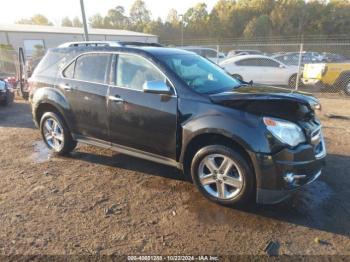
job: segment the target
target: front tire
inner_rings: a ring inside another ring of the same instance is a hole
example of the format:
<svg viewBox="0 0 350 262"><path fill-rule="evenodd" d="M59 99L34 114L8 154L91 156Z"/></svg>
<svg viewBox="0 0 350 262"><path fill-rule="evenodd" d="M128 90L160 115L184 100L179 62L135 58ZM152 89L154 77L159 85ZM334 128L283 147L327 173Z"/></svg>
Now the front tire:
<svg viewBox="0 0 350 262"><path fill-rule="evenodd" d="M229 206L242 204L249 200L253 193L254 185L254 175L246 159L238 152L228 147L221 145L211 145L202 148L194 155L191 166L191 175L194 183L199 190L204 196L212 201L220 204Z"/></svg>
<svg viewBox="0 0 350 262"><path fill-rule="evenodd" d="M288 87L291 89L295 89L296 87L297 78L297 74L292 75L289 79L288 83Z"/></svg>
<svg viewBox="0 0 350 262"><path fill-rule="evenodd" d="M350 95L350 78L348 79L347 79L344 85L344 91L346 95Z"/></svg>
<svg viewBox="0 0 350 262"><path fill-rule="evenodd" d="M73 140L68 128L61 117L57 113L51 112L47 112L41 117L40 126L41 133L44 141L47 146L58 155L65 155L72 151L76 147L77 143Z"/></svg>

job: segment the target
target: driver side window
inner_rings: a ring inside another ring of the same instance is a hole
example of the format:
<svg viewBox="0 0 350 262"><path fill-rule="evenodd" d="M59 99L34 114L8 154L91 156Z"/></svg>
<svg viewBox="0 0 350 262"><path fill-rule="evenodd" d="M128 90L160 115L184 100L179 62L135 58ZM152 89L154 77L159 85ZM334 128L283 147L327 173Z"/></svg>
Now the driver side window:
<svg viewBox="0 0 350 262"><path fill-rule="evenodd" d="M166 84L166 79L162 73L150 62L145 59L138 56L126 54L120 54L118 57L116 74L117 74L116 81L117 87L123 87L138 90L142 90L145 82L158 80L162 81Z"/></svg>

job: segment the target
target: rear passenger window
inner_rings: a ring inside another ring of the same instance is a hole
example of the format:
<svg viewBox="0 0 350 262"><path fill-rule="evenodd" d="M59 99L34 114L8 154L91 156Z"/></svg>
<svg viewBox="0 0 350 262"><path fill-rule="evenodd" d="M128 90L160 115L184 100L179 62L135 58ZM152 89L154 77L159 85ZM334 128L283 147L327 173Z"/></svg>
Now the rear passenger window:
<svg viewBox="0 0 350 262"><path fill-rule="evenodd" d="M109 74L108 70L109 68L109 63L111 56L110 54L90 54L84 55L79 57L76 61L75 69L74 74L74 79L93 82L100 83L106 83L106 79Z"/></svg>
<svg viewBox="0 0 350 262"><path fill-rule="evenodd" d="M153 81L157 80L164 81L166 84L166 79L162 73L150 62L143 58L134 55L120 54L118 58L117 67L117 86L129 88L139 90L143 90L143 84L148 81Z"/></svg>
<svg viewBox="0 0 350 262"><path fill-rule="evenodd" d="M277 62L273 60L269 59L260 59L260 66L267 67L279 67L280 64Z"/></svg>
<svg viewBox="0 0 350 262"><path fill-rule="evenodd" d="M204 51L203 49L203 56L205 57L216 58L217 56L217 52L213 50L209 49L205 49Z"/></svg>
<svg viewBox="0 0 350 262"><path fill-rule="evenodd" d="M73 62L63 71L63 75L64 77L72 79L74 76L74 71L75 61Z"/></svg>
<svg viewBox="0 0 350 262"><path fill-rule="evenodd" d="M254 58L250 58L252 59L244 59L236 62L237 65L242 66L259 66L259 60Z"/></svg>

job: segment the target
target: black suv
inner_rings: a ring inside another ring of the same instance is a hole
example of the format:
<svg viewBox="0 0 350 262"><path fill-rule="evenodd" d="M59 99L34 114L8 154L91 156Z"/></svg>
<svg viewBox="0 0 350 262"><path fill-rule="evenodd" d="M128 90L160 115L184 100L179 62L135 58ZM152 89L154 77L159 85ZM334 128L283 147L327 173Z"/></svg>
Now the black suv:
<svg viewBox="0 0 350 262"><path fill-rule="evenodd" d="M213 63L193 53L184 50L156 47L68 47L51 49L36 68L30 81L30 98L34 120L47 146L58 154L66 154L75 148L77 142L108 148L130 155L179 168L192 176L193 181L203 195L216 202L229 205L241 203L255 195L257 203L276 203L287 197L294 190L317 179L320 175L326 153L320 123L315 116L314 110L320 106L315 97L285 89L248 84L235 79Z"/></svg>

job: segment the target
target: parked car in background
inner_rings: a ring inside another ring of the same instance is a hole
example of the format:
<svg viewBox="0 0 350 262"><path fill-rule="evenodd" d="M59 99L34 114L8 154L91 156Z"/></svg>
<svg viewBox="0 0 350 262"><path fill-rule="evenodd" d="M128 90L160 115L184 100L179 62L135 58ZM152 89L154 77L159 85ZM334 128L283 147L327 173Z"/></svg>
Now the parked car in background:
<svg viewBox="0 0 350 262"><path fill-rule="evenodd" d="M302 82L306 85L315 85L321 89L321 91L344 91L348 95L350 95L350 62L348 63L328 63L306 64L304 67L302 78Z"/></svg>
<svg viewBox="0 0 350 262"><path fill-rule="evenodd" d="M322 53L323 57L324 55L324 60L327 62L342 62L349 61L350 63L350 58L341 54L331 53Z"/></svg>
<svg viewBox="0 0 350 262"><path fill-rule="evenodd" d="M286 65L279 61L269 57L260 55L246 55L242 56L238 56L232 57L220 63L220 66L225 69L228 73L234 77L244 81L248 82L252 80L254 83L274 85L278 85L287 86L291 88L294 88L296 84L298 71L298 67Z"/></svg>
<svg viewBox="0 0 350 262"><path fill-rule="evenodd" d="M298 52L287 52L289 53L277 54L271 57L287 65L293 65L298 66L299 62L300 53ZM324 61L325 57L315 52L303 52L301 58L301 66L302 66L307 63L318 63Z"/></svg>
<svg viewBox="0 0 350 262"><path fill-rule="evenodd" d="M10 105L13 103L14 99L14 91L10 84L6 81L4 79L0 79L0 105L5 106Z"/></svg>
<svg viewBox="0 0 350 262"><path fill-rule="evenodd" d="M217 64L218 64L227 58L224 53L220 52L219 52L215 49L211 48L199 47L192 46L188 46L186 47L178 47L181 49L196 53L197 54L208 59Z"/></svg>
<svg viewBox="0 0 350 262"><path fill-rule="evenodd" d="M228 58L239 55L263 55L263 52L262 52L258 50L250 50L238 49L236 50L232 50L228 52L227 57Z"/></svg>
<svg viewBox="0 0 350 262"><path fill-rule="evenodd" d="M73 150L79 142L116 150L121 153L176 167L191 175L194 183L205 197L215 202L226 205L242 203L255 196L258 203L275 203L281 201L297 189L316 180L321 174L326 152L320 123L315 116L315 110L319 105L318 100L310 95L276 87L259 87L247 85L230 76L218 66L204 58L193 53L178 49L151 47L80 47L74 48L58 48L49 51L32 74L30 99L34 122L39 127L44 141L51 150L62 155Z"/></svg>

